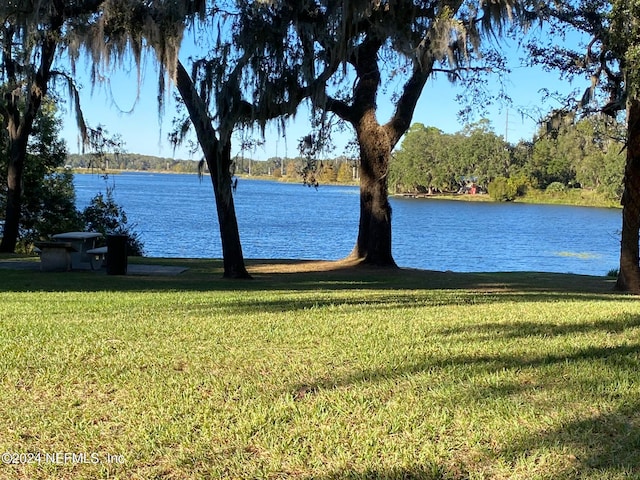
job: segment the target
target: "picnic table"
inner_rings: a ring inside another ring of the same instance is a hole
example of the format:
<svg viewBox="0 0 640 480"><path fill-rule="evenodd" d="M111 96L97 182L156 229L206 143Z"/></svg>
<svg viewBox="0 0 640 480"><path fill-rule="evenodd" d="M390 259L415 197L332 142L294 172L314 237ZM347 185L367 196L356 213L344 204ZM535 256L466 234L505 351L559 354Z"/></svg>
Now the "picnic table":
<svg viewBox="0 0 640 480"><path fill-rule="evenodd" d="M78 252L71 242L53 241L39 241L34 243L40 256L40 265L41 271L47 272L58 271L70 271L72 267L72 262L71 255Z"/></svg>
<svg viewBox="0 0 640 480"><path fill-rule="evenodd" d="M73 250L69 252L71 259L71 268L80 268L84 264L93 266L91 262L92 258L91 253L87 251L96 249L96 242L104 236L98 232L67 232L53 235L51 237L55 242L68 243L73 247Z"/></svg>

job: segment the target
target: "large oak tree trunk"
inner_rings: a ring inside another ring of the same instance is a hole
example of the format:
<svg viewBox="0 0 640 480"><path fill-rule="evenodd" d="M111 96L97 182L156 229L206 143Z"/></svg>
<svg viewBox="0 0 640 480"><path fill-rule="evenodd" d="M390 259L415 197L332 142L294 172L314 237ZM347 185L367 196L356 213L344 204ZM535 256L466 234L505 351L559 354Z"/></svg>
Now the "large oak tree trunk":
<svg viewBox="0 0 640 480"><path fill-rule="evenodd" d="M358 78L354 91L353 104L338 115L350 122L354 127L360 150L360 215L359 228L356 244L349 258L360 260L362 263L388 267L397 267L392 255L391 220L391 207L388 200L388 183L387 176L390 157L393 144L385 128L378 123L376 116L376 98L381 78L378 66L378 52L382 45L380 39L368 38L353 61Z"/></svg>
<svg viewBox="0 0 640 480"><path fill-rule="evenodd" d="M21 129L12 123L8 127L10 140L7 179L7 194L4 226L2 240L0 244L0 252L14 252L16 247L19 234L19 230L22 214L22 186L29 130L25 128Z"/></svg>
<svg viewBox="0 0 640 480"><path fill-rule="evenodd" d="M356 132L360 150L360 215L358 237L350 258L358 259L367 264L392 267L396 266L392 253L392 240L391 207L388 200L388 170L391 151L391 144L387 134L385 128L379 125L375 117L375 110L372 109L364 114L356 126Z"/></svg>
<svg viewBox="0 0 640 480"><path fill-rule="evenodd" d="M639 251L640 229L640 101L635 99L629 101L628 107L627 130L627 155L624 180L624 191L622 199L623 210L622 215L622 231L620 257L620 266L616 286L618 290L640 294L640 258Z"/></svg>
<svg viewBox="0 0 640 480"><path fill-rule="evenodd" d="M388 198L388 173L392 150L409 127L417 101L430 74L434 60L426 62L415 68L411 77L405 85L397 103L395 112L391 120L385 125L379 125L376 116L377 107L376 98L381 79L378 63L378 53L384 42L374 37L367 37L356 55L350 61L355 68L358 80L354 89L353 104L348 105L340 101L332 100L326 107L354 126L360 150L360 214L359 229L356 245L348 258L358 260L366 264L389 267L397 267L392 254L392 231L391 216L392 211Z"/></svg>
<svg viewBox="0 0 640 480"><path fill-rule="evenodd" d="M24 97L10 93L0 100L2 102L1 113L5 117L3 124L7 127L9 139L7 182L7 201L2 241L0 243L0 252L14 252L17 244L22 216L22 187L29 137L32 131L33 125L47 91L57 44L56 35L52 34L45 39L39 56L40 60L37 71L28 81L28 88ZM16 75L18 68L12 58L12 37L6 38L3 47L3 59L10 74L12 84L19 84ZM51 22L51 32L59 32L63 21L62 16L55 16ZM7 28L4 35L13 35L13 30Z"/></svg>
<svg viewBox="0 0 640 480"><path fill-rule="evenodd" d="M221 238L224 270L223 277L228 278L251 278L245 267L232 193L231 177L229 168L230 164L230 138L218 139L216 132L211 123L207 107L196 91L192 80L181 62L178 62L176 74L176 85L186 106L208 166L213 186Z"/></svg>

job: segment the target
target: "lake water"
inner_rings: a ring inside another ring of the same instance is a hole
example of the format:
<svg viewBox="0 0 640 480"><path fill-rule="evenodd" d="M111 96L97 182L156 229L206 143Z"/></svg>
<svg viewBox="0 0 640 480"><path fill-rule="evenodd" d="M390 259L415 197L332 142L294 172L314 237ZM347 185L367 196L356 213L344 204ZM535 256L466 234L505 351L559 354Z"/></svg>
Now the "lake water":
<svg viewBox="0 0 640 480"><path fill-rule="evenodd" d="M397 263L404 267L464 272L481 271L536 271L604 275L611 269L618 267L621 218L621 210L564 206L467 202L421 199L392 198L393 217L393 253ZM258 180L239 179L235 201L243 249L246 258L339 259L349 254L355 242L358 227L359 191L357 187L321 185L317 190L300 185ZM77 206L83 209L95 194L106 191L106 185L115 185L114 198L124 209L144 244L146 255L152 257L184 257L221 258L221 249L211 183L207 176L201 181L194 175L139 173L123 173L110 176L107 182L99 175L75 175Z"/></svg>

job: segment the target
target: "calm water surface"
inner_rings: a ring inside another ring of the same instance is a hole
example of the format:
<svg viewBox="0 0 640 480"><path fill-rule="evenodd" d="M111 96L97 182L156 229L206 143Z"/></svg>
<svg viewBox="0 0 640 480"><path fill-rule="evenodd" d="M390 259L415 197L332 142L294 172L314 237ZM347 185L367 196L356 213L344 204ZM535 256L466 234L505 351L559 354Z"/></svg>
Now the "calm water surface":
<svg viewBox="0 0 640 480"><path fill-rule="evenodd" d="M602 275L618 265L621 210L563 206L484 203L392 198L394 257L400 266L437 270L468 271L540 271ZM244 254L248 258L338 259L347 255L352 249L357 233L359 205L358 187L320 186L317 190L296 184L240 179L235 197L236 208ZM105 192L107 184L115 186L114 198L123 208L141 236L147 256L217 258L222 256L211 183L207 176L201 181L194 175L138 173L124 173L110 176L107 182L99 175L75 175L78 208L84 208L96 193Z"/></svg>

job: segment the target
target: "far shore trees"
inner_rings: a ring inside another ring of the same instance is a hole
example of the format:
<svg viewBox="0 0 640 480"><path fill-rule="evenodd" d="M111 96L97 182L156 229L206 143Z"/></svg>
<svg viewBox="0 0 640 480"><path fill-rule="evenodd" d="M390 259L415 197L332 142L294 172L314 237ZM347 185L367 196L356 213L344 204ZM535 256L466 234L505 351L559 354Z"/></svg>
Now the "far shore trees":
<svg viewBox="0 0 640 480"><path fill-rule="evenodd" d="M543 127L525 151L523 144L513 145L509 144L491 130L489 123L485 120L466 126L457 133L447 134L434 127L427 127L418 123L413 125L404 137L400 149L396 151L390 165L390 186L395 193L411 193L416 194L460 191L473 184L485 192L494 180L500 178L499 183L511 178L514 184L524 184L533 189L546 190L552 183L558 183L564 188L578 188L596 191L603 201L619 202L622 194L622 174L624 167L623 123L601 114L592 115L564 127L549 136Z"/></svg>

